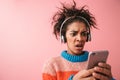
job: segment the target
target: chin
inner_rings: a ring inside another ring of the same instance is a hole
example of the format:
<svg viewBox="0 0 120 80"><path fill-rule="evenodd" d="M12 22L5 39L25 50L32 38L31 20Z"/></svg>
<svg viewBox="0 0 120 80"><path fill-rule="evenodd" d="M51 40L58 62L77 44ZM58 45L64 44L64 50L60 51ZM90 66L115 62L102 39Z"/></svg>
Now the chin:
<svg viewBox="0 0 120 80"><path fill-rule="evenodd" d="M82 52L82 50L78 51L75 51L74 54L77 55L81 54Z"/></svg>

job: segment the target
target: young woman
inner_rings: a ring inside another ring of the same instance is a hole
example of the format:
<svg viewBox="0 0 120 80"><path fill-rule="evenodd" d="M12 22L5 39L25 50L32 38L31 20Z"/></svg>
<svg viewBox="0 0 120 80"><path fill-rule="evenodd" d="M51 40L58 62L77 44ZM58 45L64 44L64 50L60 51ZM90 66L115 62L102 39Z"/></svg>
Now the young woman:
<svg viewBox="0 0 120 80"><path fill-rule="evenodd" d="M87 70L86 70L88 55L88 51L83 51L85 43L91 40L91 34L90 32L91 28L98 28L94 26L96 25L95 21L95 17L90 13L88 9L85 9L85 6L80 8L76 8L76 4L73 0L74 4L70 6L72 7L68 7L63 4L62 3L63 7L61 8L59 8L59 10L53 17L54 29L54 33L57 38L59 36L62 43L66 43L67 47L67 50L63 50L61 53L61 56L55 57L50 60L46 63L45 64L43 71L43 80L97 80L95 79L102 80L114 80L112 77L111 67L109 64L103 63L101 62L97 64L99 65L94 67L94 68Z"/></svg>

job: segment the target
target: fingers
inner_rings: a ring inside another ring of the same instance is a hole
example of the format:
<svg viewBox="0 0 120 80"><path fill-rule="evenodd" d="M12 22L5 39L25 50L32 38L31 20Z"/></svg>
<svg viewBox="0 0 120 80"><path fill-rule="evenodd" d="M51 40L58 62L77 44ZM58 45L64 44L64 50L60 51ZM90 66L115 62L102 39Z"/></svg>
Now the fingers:
<svg viewBox="0 0 120 80"><path fill-rule="evenodd" d="M105 63L98 63L98 66L94 67L94 71L95 71L93 74L94 77L98 79L105 80L110 80L108 79L112 78L111 70L111 66Z"/></svg>
<svg viewBox="0 0 120 80"><path fill-rule="evenodd" d="M77 74L74 75L73 80L79 80L79 79L82 80L83 79L83 80L90 80L90 79L86 79L87 77L91 76L94 71L94 69L84 70L78 72ZM93 80L92 78L91 80ZM85 79L84 79L85 78Z"/></svg>
<svg viewBox="0 0 120 80"><path fill-rule="evenodd" d="M93 73L93 77L97 78L95 79L104 80L110 80L110 78L106 76L96 73Z"/></svg>
<svg viewBox="0 0 120 80"><path fill-rule="evenodd" d="M95 72L98 72L106 76L111 77L111 71L105 68L97 67L94 68Z"/></svg>
<svg viewBox="0 0 120 80"><path fill-rule="evenodd" d="M85 70L81 77L84 77L82 78L87 77L91 75L93 75L91 74L95 71L92 69L88 69L90 70Z"/></svg>
<svg viewBox="0 0 120 80"><path fill-rule="evenodd" d="M95 79L104 80L110 80L112 77L111 70L111 66L109 64L103 63L98 63L98 66L97 66L93 68L92 69L79 71L78 73L74 75L73 80L97 80Z"/></svg>
<svg viewBox="0 0 120 80"><path fill-rule="evenodd" d="M95 80L97 79L91 76L89 77L87 77L79 80Z"/></svg>
<svg viewBox="0 0 120 80"><path fill-rule="evenodd" d="M111 66L105 63L100 63L102 62L98 63L98 66L111 70Z"/></svg>

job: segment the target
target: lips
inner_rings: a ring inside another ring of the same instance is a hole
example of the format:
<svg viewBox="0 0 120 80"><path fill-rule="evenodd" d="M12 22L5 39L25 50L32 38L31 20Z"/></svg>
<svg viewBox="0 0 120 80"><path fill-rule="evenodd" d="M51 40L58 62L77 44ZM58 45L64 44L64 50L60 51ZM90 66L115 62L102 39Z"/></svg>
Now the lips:
<svg viewBox="0 0 120 80"><path fill-rule="evenodd" d="M75 48L80 50L83 49L84 44L83 46L83 44L78 44L74 46L77 47Z"/></svg>
<svg viewBox="0 0 120 80"><path fill-rule="evenodd" d="M77 44L76 47L83 47L83 44Z"/></svg>

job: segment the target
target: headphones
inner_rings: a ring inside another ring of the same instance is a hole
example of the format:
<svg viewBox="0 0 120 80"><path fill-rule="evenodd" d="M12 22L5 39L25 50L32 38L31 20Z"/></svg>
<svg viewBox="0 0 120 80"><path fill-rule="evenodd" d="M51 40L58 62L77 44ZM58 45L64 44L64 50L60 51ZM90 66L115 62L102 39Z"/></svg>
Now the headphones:
<svg viewBox="0 0 120 80"><path fill-rule="evenodd" d="M79 18L83 20L87 23L88 27L88 31L89 31L87 35L87 39L86 42L91 41L91 37L90 28L90 24L89 23L84 17L80 16L75 16L77 17L69 17L63 21L62 25L61 23L60 32L60 41L61 43L65 43L66 41L64 35L62 35L62 30L63 26L65 23L66 22L71 19L75 18Z"/></svg>

